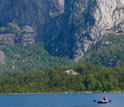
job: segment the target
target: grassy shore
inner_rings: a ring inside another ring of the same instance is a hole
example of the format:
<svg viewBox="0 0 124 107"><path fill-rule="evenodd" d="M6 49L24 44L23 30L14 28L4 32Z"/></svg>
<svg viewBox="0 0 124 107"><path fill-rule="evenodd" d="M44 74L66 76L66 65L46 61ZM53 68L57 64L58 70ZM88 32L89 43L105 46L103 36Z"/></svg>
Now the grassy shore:
<svg viewBox="0 0 124 107"><path fill-rule="evenodd" d="M108 92L104 91L105 92L101 91L83 91L79 92L75 91L70 91L72 92L35 92L27 93L29 92L25 93L0 93L0 95L13 95L26 94L73 94L73 93L77 94L82 93L83 95L83 93L87 94L94 93L124 93L124 91L106 91Z"/></svg>

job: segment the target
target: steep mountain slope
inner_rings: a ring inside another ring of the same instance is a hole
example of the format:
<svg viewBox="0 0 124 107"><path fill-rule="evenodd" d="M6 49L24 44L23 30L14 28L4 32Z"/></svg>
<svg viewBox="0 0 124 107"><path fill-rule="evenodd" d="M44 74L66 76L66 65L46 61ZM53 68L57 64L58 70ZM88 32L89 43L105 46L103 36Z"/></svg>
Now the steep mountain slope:
<svg viewBox="0 0 124 107"><path fill-rule="evenodd" d="M38 42L42 42L44 43L44 47L48 52L50 55L54 56L74 58L77 62L78 61L84 56L87 54L88 49L91 49L92 45L96 44L103 38L107 35L111 33L120 35L124 33L124 0L17 0L12 0L14 1L6 0L0 0L0 41L4 41L5 43L9 43L9 45L17 45L18 43L24 46L24 47L28 45L37 43ZM3 49L1 53L4 61L6 56L6 55Z"/></svg>
<svg viewBox="0 0 124 107"><path fill-rule="evenodd" d="M43 45L42 43L30 44L29 44L26 46L24 46L20 44L10 45L8 45L4 43L0 42L0 72L6 72L10 71L8 72L19 71L31 71L35 70L35 71L39 70L43 70L49 67L54 66L57 64L57 65L62 66L69 66L73 64L73 62L67 58L55 57L51 56L45 49L44 51Z"/></svg>
<svg viewBox="0 0 124 107"><path fill-rule="evenodd" d="M12 22L22 26L27 25L32 26L36 31L40 30L40 31L42 35L40 36L43 36L45 32L44 31L46 28L47 24L51 21L51 17L53 16L57 16L60 12L61 14L63 10L63 3L65 3L61 0L25 0L16 0L12 1L8 0L0 0L0 24L2 25L6 25L8 23Z"/></svg>
<svg viewBox="0 0 124 107"><path fill-rule="evenodd" d="M67 0L25 0L12 1L6 0L0 0L1 4L0 5L0 23L1 25L5 25L10 22L13 22L18 24L22 26L27 25L29 25L33 27L38 33L37 37L34 39L44 41L44 43L48 51L53 55L62 56L66 56L75 57L77 60L81 58L88 48L92 43L92 42L96 42L102 35L110 30L109 33L113 27L123 23L124 19L124 1L122 0L76 0L78 1L72 0L69 1Z"/></svg>
<svg viewBox="0 0 124 107"><path fill-rule="evenodd" d="M124 47L124 34L122 35L113 34L109 34L107 35L98 42L90 47L87 52L84 56L80 61L84 63L89 62L93 64L99 65L112 66L122 65L124 62L124 49L123 51Z"/></svg>

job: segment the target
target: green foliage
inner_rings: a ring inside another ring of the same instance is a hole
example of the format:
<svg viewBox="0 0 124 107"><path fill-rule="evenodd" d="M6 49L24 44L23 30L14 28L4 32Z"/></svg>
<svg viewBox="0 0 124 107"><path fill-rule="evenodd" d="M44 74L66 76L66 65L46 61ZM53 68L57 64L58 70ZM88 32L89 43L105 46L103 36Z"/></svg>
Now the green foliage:
<svg viewBox="0 0 124 107"><path fill-rule="evenodd" d="M124 45L124 35L123 35L110 34L106 36L97 43L98 44L92 45L92 46L85 55L81 61L82 62L90 62L90 63L99 65L112 66L120 65L124 63L124 49L123 51Z"/></svg>
<svg viewBox="0 0 124 107"><path fill-rule="evenodd" d="M42 43L38 43L30 45L24 46L20 44L11 45L11 46L6 45L3 43L0 44L5 46L3 48L1 45L0 50L1 50L5 53L6 57L6 64L5 68L3 65L4 70L3 70L4 72L11 71L25 71L38 70L42 70L47 68L51 66L53 66L57 64L63 66L67 66L72 64L72 61L67 58L55 57L52 56L48 54L48 53L45 49L44 51L43 45Z"/></svg>
<svg viewBox="0 0 124 107"><path fill-rule="evenodd" d="M124 91L124 65L122 66L117 66L113 68L108 68L103 66L99 67L94 66L90 64L86 65L78 65L72 68L79 74L75 75L68 74L64 72L67 68L61 68L57 65L54 67L52 67L44 71L39 71L23 72L5 73L0 75L0 93L33 93L37 92L37 93L41 92L45 93L43 92L77 92L92 91L96 92L111 91Z"/></svg>
<svg viewBox="0 0 124 107"><path fill-rule="evenodd" d="M1 33L5 32L5 28L4 27L0 27L0 31Z"/></svg>
<svg viewBox="0 0 124 107"><path fill-rule="evenodd" d="M6 33L15 33L15 29L11 27L6 27L5 32Z"/></svg>
<svg viewBox="0 0 124 107"><path fill-rule="evenodd" d="M12 27L6 26L8 27L0 27L0 33L11 33L9 34L14 33L16 32L14 28Z"/></svg>

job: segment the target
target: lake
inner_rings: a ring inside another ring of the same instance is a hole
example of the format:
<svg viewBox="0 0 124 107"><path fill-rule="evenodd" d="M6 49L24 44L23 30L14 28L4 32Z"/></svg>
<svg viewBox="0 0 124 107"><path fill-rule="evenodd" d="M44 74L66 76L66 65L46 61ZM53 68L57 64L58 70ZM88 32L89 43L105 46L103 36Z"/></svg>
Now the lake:
<svg viewBox="0 0 124 107"><path fill-rule="evenodd" d="M80 93L78 94L29 94L13 95L0 95L0 107L124 107L124 93L103 93L95 94L97 93L85 94ZM95 100L101 100L104 95L106 95L110 101L111 99L112 101L113 102L106 104L98 104L95 102L92 101Z"/></svg>

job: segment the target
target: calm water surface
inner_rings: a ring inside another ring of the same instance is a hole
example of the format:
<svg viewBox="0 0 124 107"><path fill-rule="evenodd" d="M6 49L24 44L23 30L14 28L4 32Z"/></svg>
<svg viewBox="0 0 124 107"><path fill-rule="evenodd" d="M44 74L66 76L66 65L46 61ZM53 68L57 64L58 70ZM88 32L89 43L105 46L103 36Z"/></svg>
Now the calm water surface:
<svg viewBox="0 0 124 107"><path fill-rule="evenodd" d="M0 107L124 107L124 93L109 93L105 94L101 93L102 94L37 94L21 95L0 95ZM98 104L92 101L95 100L101 100L104 95L106 95L110 101L111 99L112 101L112 102L108 104Z"/></svg>

